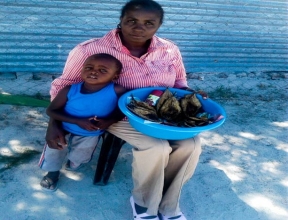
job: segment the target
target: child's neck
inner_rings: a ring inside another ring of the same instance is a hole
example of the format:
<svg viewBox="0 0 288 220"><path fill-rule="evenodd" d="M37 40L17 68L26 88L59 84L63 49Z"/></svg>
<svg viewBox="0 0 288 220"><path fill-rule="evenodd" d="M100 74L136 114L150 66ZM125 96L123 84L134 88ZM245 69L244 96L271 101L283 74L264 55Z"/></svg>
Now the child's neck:
<svg viewBox="0 0 288 220"><path fill-rule="evenodd" d="M89 84L84 82L81 88L81 93L85 94L94 93L99 91L103 88L107 86L110 83L106 84L102 84L98 85Z"/></svg>

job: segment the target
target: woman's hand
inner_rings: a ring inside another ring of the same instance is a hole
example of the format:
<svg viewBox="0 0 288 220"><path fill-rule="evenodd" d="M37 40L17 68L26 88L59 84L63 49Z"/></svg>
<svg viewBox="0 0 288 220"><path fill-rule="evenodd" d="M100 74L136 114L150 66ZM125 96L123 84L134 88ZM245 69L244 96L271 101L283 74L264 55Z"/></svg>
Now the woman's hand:
<svg viewBox="0 0 288 220"><path fill-rule="evenodd" d="M196 92L196 93L201 95L203 98L203 99L207 99L208 98L208 94L204 91L201 90L197 91Z"/></svg>
<svg viewBox="0 0 288 220"><path fill-rule="evenodd" d="M63 128L61 123L51 118L50 118L48 126L46 133L46 137L45 138L49 148L61 150L67 145L65 138L65 132Z"/></svg>
<svg viewBox="0 0 288 220"><path fill-rule="evenodd" d="M187 87L188 88L182 88L186 90L186 91L190 91L194 93L199 94L201 95L203 99L207 99L208 98L208 94L204 91L201 90L197 91L196 91L192 89Z"/></svg>

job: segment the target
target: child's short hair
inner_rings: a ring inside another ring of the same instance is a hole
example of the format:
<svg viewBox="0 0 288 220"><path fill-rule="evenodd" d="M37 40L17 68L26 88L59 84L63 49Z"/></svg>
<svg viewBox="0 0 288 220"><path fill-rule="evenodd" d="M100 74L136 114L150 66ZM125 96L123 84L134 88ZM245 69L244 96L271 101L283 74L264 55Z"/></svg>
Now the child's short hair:
<svg viewBox="0 0 288 220"><path fill-rule="evenodd" d="M120 74L123 67L121 62L116 58L113 56L109 54L103 53L100 53L92 55L89 57L88 58L98 59L96 58L102 58L110 60L113 60L115 62L117 69L117 74Z"/></svg>

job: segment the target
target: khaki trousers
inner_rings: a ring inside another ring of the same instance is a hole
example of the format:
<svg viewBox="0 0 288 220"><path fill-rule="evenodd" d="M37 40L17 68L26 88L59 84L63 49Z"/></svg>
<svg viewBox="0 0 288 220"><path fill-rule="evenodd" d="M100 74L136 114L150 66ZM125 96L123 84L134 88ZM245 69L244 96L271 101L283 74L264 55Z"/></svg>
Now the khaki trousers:
<svg viewBox="0 0 288 220"><path fill-rule="evenodd" d="M132 193L135 203L141 206L148 208L147 213L151 215L157 215L158 211L164 215L173 216L177 215L180 211L179 204L179 199L183 185L192 177L198 162L201 151L201 146L199 137L195 137L190 139L170 141L149 137L137 131L126 121L119 121L108 128L109 132L124 140L128 143L133 146L132 153L133 151L132 173L134 188Z"/></svg>

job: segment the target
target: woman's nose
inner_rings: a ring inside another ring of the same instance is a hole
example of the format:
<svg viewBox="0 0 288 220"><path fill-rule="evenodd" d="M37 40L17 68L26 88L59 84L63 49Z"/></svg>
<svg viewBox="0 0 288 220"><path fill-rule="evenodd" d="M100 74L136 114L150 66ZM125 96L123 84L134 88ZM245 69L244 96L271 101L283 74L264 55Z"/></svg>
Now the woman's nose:
<svg viewBox="0 0 288 220"><path fill-rule="evenodd" d="M135 29L138 30L144 30L144 24L140 24L138 22L135 26Z"/></svg>

